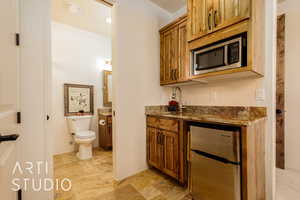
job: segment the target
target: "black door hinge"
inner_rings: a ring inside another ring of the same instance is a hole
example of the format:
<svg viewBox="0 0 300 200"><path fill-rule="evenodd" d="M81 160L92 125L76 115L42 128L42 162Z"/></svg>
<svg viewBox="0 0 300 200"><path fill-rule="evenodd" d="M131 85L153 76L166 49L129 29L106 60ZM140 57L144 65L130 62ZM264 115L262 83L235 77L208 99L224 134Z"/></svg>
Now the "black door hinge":
<svg viewBox="0 0 300 200"><path fill-rule="evenodd" d="M17 123L20 124L21 124L21 112L17 112Z"/></svg>
<svg viewBox="0 0 300 200"><path fill-rule="evenodd" d="M19 135L18 134L6 135L1 135L0 133L0 143L5 142L12 141L16 141L19 137Z"/></svg>
<svg viewBox="0 0 300 200"><path fill-rule="evenodd" d="M50 116L48 114L46 117L47 121L50 120Z"/></svg>
<svg viewBox="0 0 300 200"><path fill-rule="evenodd" d="M16 46L20 46L20 35L21 34L17 33L15 35L16 42Z"/></svg>

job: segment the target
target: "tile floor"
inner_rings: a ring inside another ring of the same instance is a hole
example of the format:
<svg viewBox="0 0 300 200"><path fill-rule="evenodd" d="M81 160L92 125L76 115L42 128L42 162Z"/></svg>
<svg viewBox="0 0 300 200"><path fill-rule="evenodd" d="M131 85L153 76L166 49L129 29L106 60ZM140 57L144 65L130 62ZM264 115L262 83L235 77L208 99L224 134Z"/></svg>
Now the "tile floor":
<svg viewBox="0 0 300 200"><path fill-rule="evenodd" d="M300 198L300 171L286 170L277 169L276 172L276 200L299 200Z"/></svg>
<svg viewBox="0 0 300 200"><path fill-rule="evenodd" d="M95 149L93 159L86 161L79 161L74 153L70 153L54 156L54 172L55 178L61 180L68 177L72 182L72 189L67 192L62 191L61 189L55 192L55 200L189 200L190 198L186 189L178 185L171 179L153 170L147 170L125 180L117 184L113 179L112 152L103 150Z"/></svg>

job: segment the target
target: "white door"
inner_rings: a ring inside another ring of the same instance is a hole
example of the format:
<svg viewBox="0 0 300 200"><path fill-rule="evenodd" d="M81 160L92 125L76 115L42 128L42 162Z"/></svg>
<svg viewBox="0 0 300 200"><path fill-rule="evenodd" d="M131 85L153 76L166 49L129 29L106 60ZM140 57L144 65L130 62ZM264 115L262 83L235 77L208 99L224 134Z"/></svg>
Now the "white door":
<svg viewBox="0 0 300 200"><path fill-rule="evenodd" d="M2 0L0 8L0 22L1 26L0 31L0 99L0 134L4 135L17 134L19 133L17 121L17 113L19 109L19 47L16 46L15 34L19 31L18 18L18 0ZM1 199L10 200L16 200L16 192L12 190L12 178L13 180L12 170L17 159L17 154L18 142L0 142L0 191Z"/></svg>

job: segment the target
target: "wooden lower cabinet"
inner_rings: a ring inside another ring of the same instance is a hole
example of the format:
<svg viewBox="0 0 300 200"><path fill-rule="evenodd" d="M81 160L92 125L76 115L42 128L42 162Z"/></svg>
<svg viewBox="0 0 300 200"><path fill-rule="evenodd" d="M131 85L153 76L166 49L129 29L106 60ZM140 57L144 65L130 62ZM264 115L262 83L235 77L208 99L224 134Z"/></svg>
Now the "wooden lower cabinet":
<svg viewBox="0 0 300 200"><path fill-rule="evenodd" d="M159 168L160 166L159 157L159 153L157 152L161 149L159 149L158 136L159 134L157 129L155 128L148 127L147 130L147 157L148 163L152 166Z"/></svg>
<svg viewBox="0 0 300 200"><path fill-rule="evenodd" d="M180 163L185 161L178 159L180 158L179 143L179 121L175 120L162 118L162 119L156 118L157 123L151 123L156 119L152 117L148 117L147 122L147 159L149 165L158 169L164 173L174 178L183 183L183 181L179 179L179 175L180 167ZM153 127L154 124L156 124L156 127Z"/></svg>
<svg viewBox="0 0 300 200"><path fill-rule="evenodd" d="M192 174L189 173L191 165L190 160L190 143L189 122L184 120L164 117L153 115L147 115L147 156L148 164L175 179L182 185L192 187L190 180ZM241 166L242 186L241 191L243 200L266 200L265 159L265 133L266 119L262 118L248 125L241 125L241 159L242 164ZM217 125L220 123L211 123Z"/></svg>
<svg viewBox="0 0 300 200"><path fill-rule="evenodd" d="M171 132L167 131L162 131L162 142L161 142L163 146L163 154L164 156L162 169L165 173L175 178L178 178L179 166L179 154L178 137L178 133Z"/></svg>
<svg viewBox="0 0 300 200"><path fill-rule="evenodd" d="M99 120L105 120L105 125L100 125L99 123L99 144L101 148L107 149L111 149L112 147L112 116L103 115L99 115Z"/></svg>

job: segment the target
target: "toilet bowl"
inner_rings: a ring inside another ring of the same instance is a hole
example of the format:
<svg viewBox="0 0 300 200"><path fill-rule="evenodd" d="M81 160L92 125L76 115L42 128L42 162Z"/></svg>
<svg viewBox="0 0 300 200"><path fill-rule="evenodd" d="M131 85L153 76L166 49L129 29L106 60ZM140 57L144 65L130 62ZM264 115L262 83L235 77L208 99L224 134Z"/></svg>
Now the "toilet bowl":
<svg viewBox="0 0 300 200"><path fill-rule="evenodd" d="M93 116L71 116L73 117L68 117L68 121L70 132L74 138L74 142L79 145L79 150L76 155L80 160L84 160L91 159L92 157L92 144L95 139L96 139L96 135L95 132L90 130L90 128L91 120Z"/></svg>

